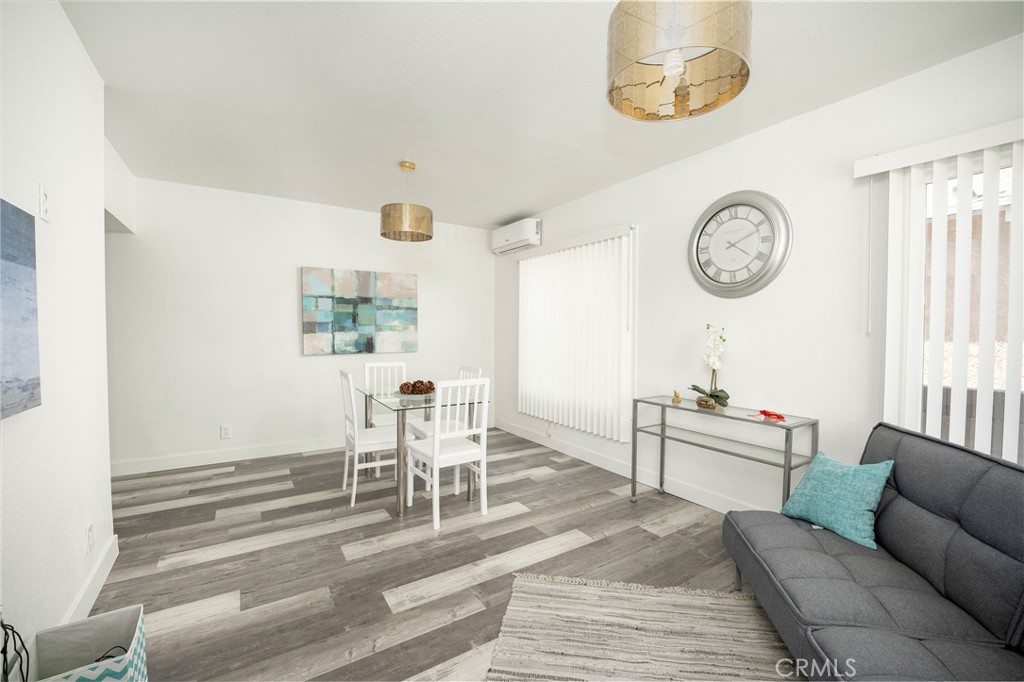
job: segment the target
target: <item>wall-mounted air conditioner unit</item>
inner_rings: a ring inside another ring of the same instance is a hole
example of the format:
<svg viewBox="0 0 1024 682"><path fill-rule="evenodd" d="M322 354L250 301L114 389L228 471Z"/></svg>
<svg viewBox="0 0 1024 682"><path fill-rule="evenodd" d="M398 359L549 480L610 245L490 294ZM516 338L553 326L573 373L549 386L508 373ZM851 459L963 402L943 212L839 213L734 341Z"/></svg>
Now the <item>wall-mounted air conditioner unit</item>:
<svg viewBox="0 0 1024 682"><path fill-rule="evenodd" d="M524 219L503 227L499 228L492 233L492 249L494 253L500 255L541 245L541 221L537 219Z"/></svg>

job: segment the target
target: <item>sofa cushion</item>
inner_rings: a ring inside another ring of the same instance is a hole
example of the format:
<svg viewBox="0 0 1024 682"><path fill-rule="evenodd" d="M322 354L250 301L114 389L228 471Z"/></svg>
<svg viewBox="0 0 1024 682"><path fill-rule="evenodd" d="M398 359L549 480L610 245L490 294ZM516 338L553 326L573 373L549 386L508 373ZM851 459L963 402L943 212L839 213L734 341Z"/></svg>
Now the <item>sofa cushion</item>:
<svg viewBox="0 0 1024 682"><path fill-rule="evenodd" d="M918 640L897 635L885 630L843 626L812 628L808 636L817 654L816 658L833 666L841 674L828 676L833 679L878 680L951 680L950 670Z"/></svg>
<svg viewBox="0 0 1024 682"><path fill-rule="evenodd" d="M952 677L956 679L987 680L1024 680L1024 657L1004 648L976 645L972 643L941 639L922 640L923 645L952 672Z"/></svg>
<svg viewBox="0 0 1024 682"><path fill-rule="evenodd" d="M1024 657L996 645L934 638L918 639L895 634L890 631L856 627L829 626L810 629L809 638L818 653L819 667L826 662L839 674L830 677L857 680L943 680L958 679L981 680L1011 680L1024 678Z"/></svg>
<svg viewBox="0 0 1024 682"><path fill-rule="evenodd" d="M806 625L831 624L867 626L892 630L896 628L896 622L883 606L873 595L871 591L849 579L801 578L780 581L785 591L797 609L800 620Z"/></svg>
<svg viewBox="0 0 1024 682"><path fill-rule="evenodd" d="M792 520L773 512L745 511L736 523L742 530L745 539L755 551L760 551L784 548L796 548L814 551L820 551L820 545L805 531L809 524L801 525Z"/></svg>
<svg viewBox="0 0 1024 682"><path fill-rule="evenodd" d="M926 439L917 434L912 438L903 438L896 449L889 453L889 459L899 458L891 476L899 493L919 506L944 519L959 523L959 511L968 495L991 467L990 461L973 454L969 454L940 441Z"/></svg>
<svg viewBox="0 0 1024 682"><path fill-rule="evenodd" d="M863 465L848 465L834 460L819 452L813 459L805 475L782 508L781 513L792 518L803 519L827 528L848 539L872 549L876 548L874 533L875 512L884 486L892 468L892 461Z"/></svg>
<svg viewBox="0 0 1024 682"><path fill-rule="evenodd" d="M792 548L781 548L764 550L759 553L762 560L769 568L775 578L780 581L798 578L826 578L849 579L850 573L843 563L818 549Z"/></svg>
<svg viewBox="0 0 1024 682"><path fill-rule="evenodd" d="M935 594L934 590L924 578L906 566L893 560L889 555L862 556L854 554L845 554L840 557L843 566L857 583L869 588L880 587L897 587L928 594Z"/></svg>
<svg viewBox="0 0 1024 682"><path fill-rule="evenodd" d="M1024 478L1019 471L1004 466L993 466L978 482L964 501L959 514L960 523L967 532L984 543L997 548L1019 562L1024 562L1024 497Z"/></svg>
<svg viewBox="0 0 1024 682"><path fill-rule="evenodd" d="M869 590L895 622L896 629L903 634L914 637L929 637L940 636L1002 645L1002 640L996 637L962 609L942 596L934 592L928 593L896 587L879 586Z"/></svg>
<svg viewBox="0 0 1024 682"><path fill-rule="evenodd" d="M949 541L960 528L957 523L932 513L900 495L889 504L876 522L876 538L892 555L926 578L935 589L941 591L945 582L946 552Z"/></svg>
<svg viewBox="0 0 1024 682"><path fill-rule="evenodd" d="M958 605L969 606L977 620L994 633L1009 632L1014 621L1020 622L1020 612L1024 607L1024 564L1008 556L960 529L954 536L948 545L945 590L945 596ZM1006 636L1007 644L1020 650L1021 644L1018 633L1016 642L1011 634ZM1024 535L1024 523L1020 532Z"/></svg>

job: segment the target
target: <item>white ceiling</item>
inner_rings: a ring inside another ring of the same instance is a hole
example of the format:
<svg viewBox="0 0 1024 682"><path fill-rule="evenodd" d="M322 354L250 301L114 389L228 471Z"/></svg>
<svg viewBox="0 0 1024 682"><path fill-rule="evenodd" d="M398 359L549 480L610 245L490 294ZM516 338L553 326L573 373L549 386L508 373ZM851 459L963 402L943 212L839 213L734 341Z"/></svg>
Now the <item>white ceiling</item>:
<svg viewBox="0 0 1024 682"><path fill-rule="evenodd" d="M62 4L106 83L106 136L137 176L283 197L374 211L393 200L429 204L437 221L491 227L525 217L781 121L1024 31L1024 2L754 2L752 76L746 92L723 109L689 121L641 124L618 115L605 102L606 31L613 2L224 2L66 2ZM408 157L419 167L408 186L396 163Z"/></svg>

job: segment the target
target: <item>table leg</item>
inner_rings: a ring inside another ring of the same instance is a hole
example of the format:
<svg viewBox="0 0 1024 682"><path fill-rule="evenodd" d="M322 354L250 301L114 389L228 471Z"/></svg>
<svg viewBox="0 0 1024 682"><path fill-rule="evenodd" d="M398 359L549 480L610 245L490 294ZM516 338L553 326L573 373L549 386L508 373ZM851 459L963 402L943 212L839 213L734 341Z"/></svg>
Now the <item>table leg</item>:
<svg viewBox="0 0 1024 682"><path fill-rule="evenodd" d="M811 458L815 457L818 452L819 442L819 424L815 422L812 426L811 441L811 450L810 454Z"/></svg>
<svg viewBox="0 0 1024 682"><path fill-rule="evenodd" d="M476 473L467 466L467 501L471 501L475 499L476 487L475 485ZM473 425L475 424L475 404L468 404L468 424ZM479 436L472 436L473 441L479 442Z"/></svg>
<svg viewBox="0 0 1024 682"><path fill-rule="evenodd" d="M397 470L396 493L396 515L400 518L405 515L405 505L407 462L407 452L405 439L406 435L406 410L397 410L396 415L396 433L397 437L396 450L396 465Z"/></svg>
<svg viewBox="0 0 1024 682"><path fill-rule="evenodd" d="M665 491L664 487L665 469L666 427L667 413L667 408L663 406L661 409L661 428L660 451L659 480L659 494L663 494Z"/></svg>
<svg viewBox="0 0 1024 682"><path fill-rule="evenodd" d="M364 411L364 426L368 429L373 427L373 422L372 418L373 410L373 403L372 396L367 393L364 397L365 408ZM364 469L364 477L368 479L373 478L375 474L373 469L369 468ZM369 453L365 453L364 456L365 461L369 461Z"/></svg>
<svg viewBox="0 0 1024 682"><path fill-rule="evenodd" d="M634 399L632 414L632 449L631 472L631 492L630 501L635 504L637 500L637 448L638 402Z"/></svg>
<svg viewBox="0 0 1024 682"><path fill-rule="evenodd" d="M787 429L785 432L785 446L783 468L783 480L782 503L784 506L789 497L790 493L792 466L793 442L793 432Z"/></svg>

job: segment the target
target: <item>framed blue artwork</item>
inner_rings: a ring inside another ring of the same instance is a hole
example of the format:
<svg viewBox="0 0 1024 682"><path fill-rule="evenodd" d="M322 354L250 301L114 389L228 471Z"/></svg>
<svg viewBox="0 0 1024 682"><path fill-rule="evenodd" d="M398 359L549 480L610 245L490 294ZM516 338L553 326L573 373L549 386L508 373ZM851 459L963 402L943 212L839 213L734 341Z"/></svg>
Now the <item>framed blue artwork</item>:
<svg viewBox="0 0 1024 682"><path fill-rule="evenodd" d="M301 268L302 350L304 355L416 352L418 348L417 333L417 276L413 274L322 268Z"/></svg>

